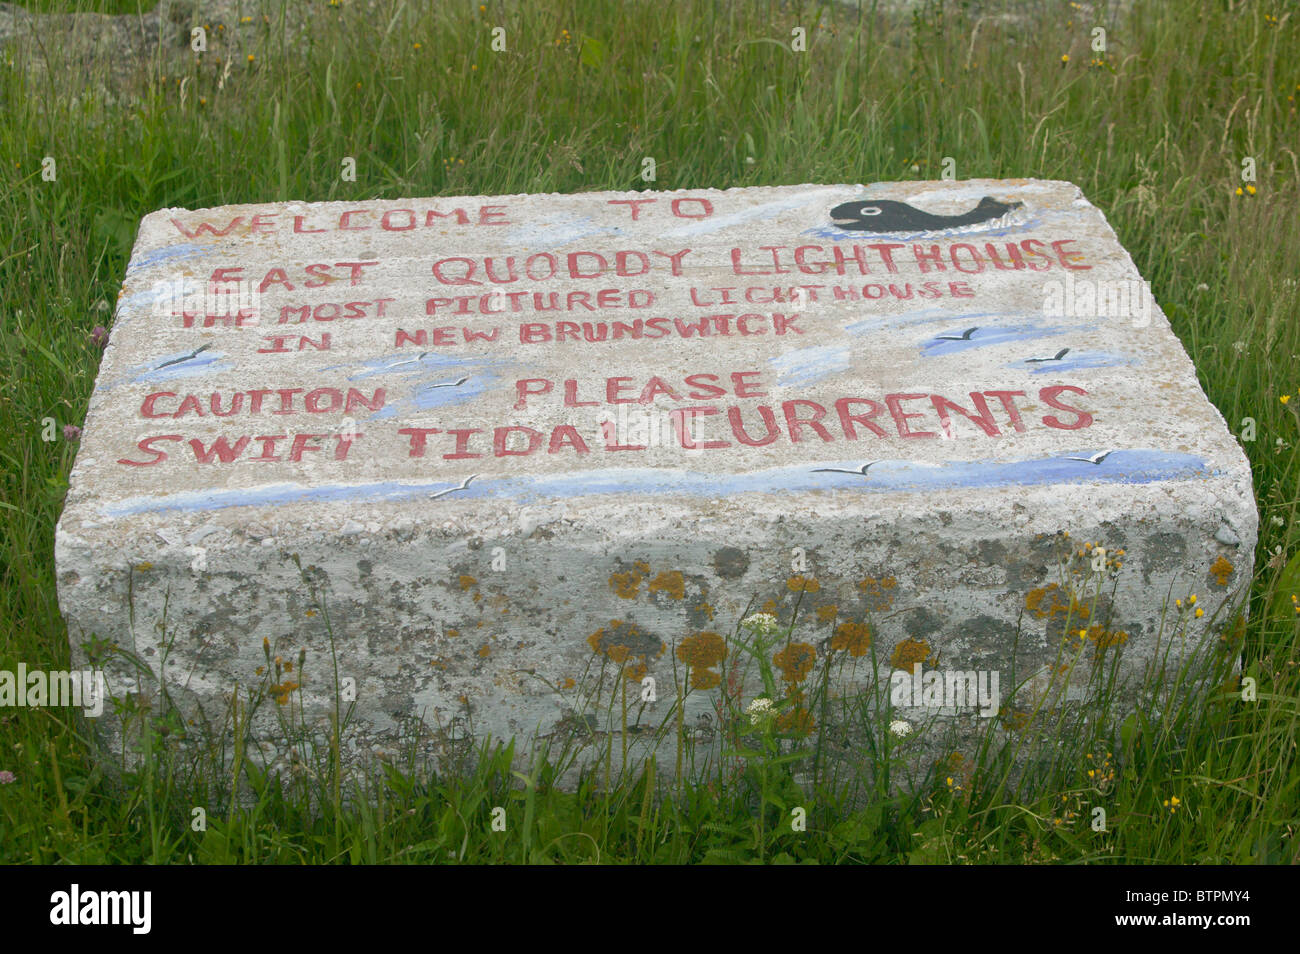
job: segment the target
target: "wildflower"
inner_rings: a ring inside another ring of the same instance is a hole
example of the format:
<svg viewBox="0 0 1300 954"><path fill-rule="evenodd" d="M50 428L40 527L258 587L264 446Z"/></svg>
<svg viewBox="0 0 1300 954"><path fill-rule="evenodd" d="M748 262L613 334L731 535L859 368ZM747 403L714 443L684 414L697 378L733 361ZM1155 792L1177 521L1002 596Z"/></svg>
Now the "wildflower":
<svg viewBox="0 0 1300 954"><path fill-rule="evenodd" d="M1197 594L1192 594L1189 598L1189 605L1194 605L1197 600Z"/></svg>
<svg viewBox="0 0 1300 954"><path fill-rule="evenodd" d="M1061 56L1061 64L1068 64L1070 58L1068 53Z"/></svg>
<svg viewBox="0 0 1300 954"><path fill-rule="evenodd" d="M1255 186L1253 184L1249 184L1246 186L1246 190L1249 195L1255 195L1257 191Z"/></svg>
<svg viewBox="0 0 1300 954"><path fill-rule="evenodd" d="M1246 342L1240 340L1233 343L1232 348L1239 353L1244 353L1247 347Z"/></svg>
<svg viewBox="0 0 1300 954"><path fill-rule="evenodd" d="M1195 611L1195 618L1201 618L1204 614L1204 610L1199 607Z"/></svg>
<svg viewBox="0 0 1300 954"><path fill-rule="evenodd" d="M751 724L756 726L762 724L775 715L775 709L770 699L760 697L752 700L746 710L750 718Z"/></svg>
<svg viewBox="0 0 1300 954"><path fill-rule="evenodd" d="M1280 402L1285 405L1285 404L1289 403L1290 398L1290 394L1285 394L1280 397Z"/></svg>
<svg viewBox="0 0 1300 954"><path fill-rule="evenodd" d="M755 635L764 636L769 636L776 632L779 626L778 620L770 613L756 613L741 621L741 626Z"/></svg>
<svg viewBox="0 0 1300 954"><path fill-rule="evenodd" d="M1243 195L1243 190L1240 186L1235 189L1235 193L1238 197Z"/></svg>
<svg viewBox="0 0 1300 954"><path fill-rule="evenodd" d="M92 330L90 334L90 339L92 343L101 348L107 345L109 338L109 334L106 328L97 325Z"/></svg>
<svg viewBox="0 0 1300 954"><path fill-rule="evenodd" d="M65 425L63 429L63 436L66 441L73 442L78 441L82 433L82 429L75 425Z"/></svg>
<svg viewBox="0 0 1300 954"><path fill-rule="evenodd" d="M251 64L255 61L255 55L250 53L247 57L247 62Z"/></svg>
<svg viewBox="0 0 1300 954"><path fill-rule="evenodd" d="M421 43L415 42L413 45L413 49L418 52L422 47Z"/></svg>
<svg viewBox="0 0 1300 954"><path fill-rule="evenodd" d="M11 771L5 770L0 770L0 784L10 784L16 781L16 777Z"/></svg>
<svg viewBox="0 0 1300 954"><path fill-rule="evenodd" d="M889 731L895 736L899 738L904 738L911 734L912 730L911 724L904 720L892 720L889 726Z"/></svg>

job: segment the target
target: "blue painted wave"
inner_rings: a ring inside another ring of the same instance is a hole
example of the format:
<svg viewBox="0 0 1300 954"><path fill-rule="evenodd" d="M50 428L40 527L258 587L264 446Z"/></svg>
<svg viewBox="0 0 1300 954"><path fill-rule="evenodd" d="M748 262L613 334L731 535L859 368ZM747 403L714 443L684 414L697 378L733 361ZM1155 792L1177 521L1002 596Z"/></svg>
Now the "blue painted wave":
<svg viewBox="0 0 1300 954"><path fill-rule="evenodd" d="M993 487L1096 483L1142 484L1161 481L1204 479L1218 473L1209 471L1205 460L1190 454L1149 449L1114 450L1099 465L1066 458L1092 456L1098 449L1087 449L1048 458L1007 461L992 460L931 464L902 460L881 460L870 467L866 477L858 473L818 472L827 469L857 471L864 463L861 459L821 462L766 469L744 474L718 474L663 468L610 468L547 476L494 478L483 475L461 490L461 482L442 479L306 486L290 483L132 498L100 508L105 518L164 511L207 511L243 506L268 506L310 502L458 500L491 498L523 503L595 495L670 495L713 498L753 492L804 492L822 490L855 493L914 492Z"/></svg>

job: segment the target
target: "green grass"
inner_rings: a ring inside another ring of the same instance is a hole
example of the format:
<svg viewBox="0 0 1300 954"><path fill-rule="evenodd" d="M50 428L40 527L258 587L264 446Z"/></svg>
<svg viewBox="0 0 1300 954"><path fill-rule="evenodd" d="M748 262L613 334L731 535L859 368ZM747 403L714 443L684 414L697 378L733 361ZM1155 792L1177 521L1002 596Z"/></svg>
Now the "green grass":
<svg viewBox="0 0 1300 954"><path fill-rule="evenodd" d="M937 178L944 156L955 158L957 176L1070 179L1106 214L1198 367L1201 383L1236 435L1253 419L1256 439L1244 440L1263 520L1244 653L1259 698L1178 710L1164 722L1079 740L1074 761L1053 763L1044 795L1020 799L999 783L996 763L978 764L948 785L941 773L913 797L826 787L802 795L788 788L789 765L761 755L741 774L669 785L637 772L608 785L598 773L568 792L552 784L555 768L539 764L526 783L510 771L509 753L484 751L462 778L393 772L342 798L328 759L285 788L247 769L235 785L165 753L117 784L89 756L82 723L61 710L0 710L0 769L17 777L0 788L0 861L75 862L682 862L698 860L1276 862L1300 858L1300 772L1294 762L1298 707L1297 626L1287 597L1300 589L1296 552L1298 416L1300 376L1300 119L1300 15L1287 3L1154 3L1110 34L1102 65L1091 66L1090 21L1068 3L1034 4L1030 23L982 19L963 3L926 4L913 16L889 20L852 9L734 2L436 5L383 1L375 10L305 2L307 32L278 31L276 16L211 32L239 36L237 63L221 37L202 59L157 57L124 77L96 84L63 50L47 47L40 70L23 70L24 50L0 50L0 458L0 667L66 668L67 637L54 596L53 535L75 447L42 439L43 422L81 424L100 353L87 337L116 299L139 217L160 207L273 201L643 188L641 158L656 159L659 189ZM1237 196L1243 157L1255 158L1257 194ZM807 832L790 830L791 799L805 800ZM790 51L793 27L808 29L808 52ZM490 27L506 27L507 51L492 52ZM1106 832L1088 827L1094 806L1107 808ZM343 157L357 159L357 182L340 180ZM507 833L492 832L493 807L506 807ZM55 157L57 181L42 180L42 157ZM195 831L194 807L207 806L206 831Z"/></svg>

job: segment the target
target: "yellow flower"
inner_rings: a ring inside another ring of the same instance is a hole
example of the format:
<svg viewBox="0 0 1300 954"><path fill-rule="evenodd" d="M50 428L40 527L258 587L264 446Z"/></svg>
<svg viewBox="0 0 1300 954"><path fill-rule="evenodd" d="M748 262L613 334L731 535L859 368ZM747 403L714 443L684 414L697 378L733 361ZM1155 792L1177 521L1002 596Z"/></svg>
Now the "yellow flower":
<svg viewBox="0 0 1300 954"><path fill-rule="evenodd" d="M1243 190L1240 186L1235 189L1235 194L1238 196L1244 195Z"/></svg>
<svg viewBox="0 0 1300 954"><path fill-rule="evenodd" d="M1198 607L1195 611L1195 617L1198 618L1202 617L1204 614L1204 610Z"/></svg>
<svg viewBox="0 0 1300 954"><path fill-rule="evenodd" d="M1290 398L1290 394L1285 394L1280 397L1280 402L1285 405L1285 404L1289 403Z"/></svg>
<svg viewBox="0 0 1300 954"><path fill-rule="evenodd" d="M1256 194L1256 187L1252 184L1247 184L1246 189L1247 193L1253 196Z"/></svg>
<svg viewBox="0 0 1300 954"><path fill-rule="evenodd" d="M254 54L249 53L247 57L247 61L250 63L254 62L255 58Z"/></svg>
<svg viewBox="0 0 1300 954"><path fill-rule="evenodd" d="M1197 600L1197 594L1192 594L1189 598L1189 605L1194 605Z"/></svg>
<svg viewBox="0 0 1300 954"><path fill-rule="evenodd" d="M1068 63L1070 58L1068 54L1063 54L1060 61L1064 64Z"/></svg>

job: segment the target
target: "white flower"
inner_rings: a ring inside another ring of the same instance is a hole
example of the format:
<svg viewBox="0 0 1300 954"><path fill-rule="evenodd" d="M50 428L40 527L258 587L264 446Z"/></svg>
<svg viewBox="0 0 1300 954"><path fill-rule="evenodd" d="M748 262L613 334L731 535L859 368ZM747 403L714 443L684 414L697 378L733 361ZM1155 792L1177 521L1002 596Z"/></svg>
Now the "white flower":
<svg viewBox="0 0 1300 954"><path fill-rule="evenodd" d="M755 164L755 159L751 156L747 156L744 161L746 165L751 165Z"/></svg>
<svg viewBox="0 0 1300 954"><path fill-rule="evenodd" d="M1201 283L1196 286L1196 290L1202 292L1210 290L1208 284L1205 283Z"/></svg>
<svg viewBox="0 0 1300 954"><path fill-rule="evenodd" d="M1234 342L1232 346L1237 353L1241 353L1245 351L1247 346L1245 341L1238 340Z"/></svg>
<svg viewBox="0 0 1300 954"><path fill-rule="evenodd" d="M757 635L767 636L777 631L779 623L774 615L766 613L758 613L748 617L741 622L742 627Z"/></svg>
<svg viewBox="0 0 1300 954"><path fill-rule="evenodd" d="M751 701L746 710L753 725L759 725L775 714L775 710L772 701L769 699L760 697Z"/></svg>
<svg viewBox="0 0 1300 954"><path fill-rule="evenodd" d="M1275 526L1281 527L1285 525L1285 519L1279 516L1274 516L1270 518L1272 522Z"/></svg>
<svg viewBox="0 0 1300 954"><path fill-rule="evenodd" d="M906 720L895 720L890 723L889 729L892 734L899 738L904 738L912 732L912 726Z"/></svg>

